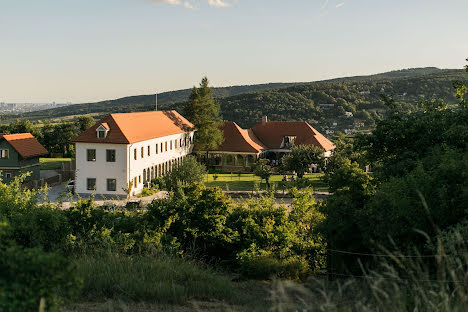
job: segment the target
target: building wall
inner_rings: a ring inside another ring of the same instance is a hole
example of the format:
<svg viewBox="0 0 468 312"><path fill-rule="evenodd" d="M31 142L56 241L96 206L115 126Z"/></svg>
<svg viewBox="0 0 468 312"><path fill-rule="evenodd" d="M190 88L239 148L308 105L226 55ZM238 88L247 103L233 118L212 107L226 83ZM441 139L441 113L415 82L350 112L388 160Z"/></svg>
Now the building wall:
<svg viewBox="0 0 468 312"><path fill-rule="evenodd" d="M87 178L96 178L96 194L102 194L110 196L115 195L124 196L126 195L127 181L127 154L128 147L124 144L110 144L88 143L76 143L76 161L75 184L75 192L81 194L91 194L95 191L87 190ZM116 152L116 162L106 162L106 149L114 149ZM107 179L116 179L116 191L111 192L107 190ZM96 149L96 161L87 161L87 149Z"/></svg>
<svg viewBox="0 0 468 312"><path fill-rule="evenodd" d="M80 194L91 194L94 192L87 189L87 178L96 178L96 194L126 196L130 181L133 183L131 195L135 195L141 192L145 185L145 181L149 181L153 178L167 173L175 163L181 161L183 157L191 153L192 149L193 132L185 134L178 134L135 143L127 145L121 144L76 143L76 164L75 191ZM106 162L106 149L116 149L116 162ZM115 192L111 192L107 191L107 179L116 179L117 186ZM96 149L96 162L87 162L87 149ZM161 153L161 142L163 146L163 150ZM158 147L158 153L156 153L156 144ZM148 146L151 150L148 156ZM135 149L137 157L135 161ZM143 147L143 158L141 153ZM172 150L170 143L172 140ZM182 140L182 146L179 145ZM187 145L183 144L187 141Z"/></svg>
<svg viewBox="0 0 468 312"><path fill-rule="evenodd" d="M193 132L188 133L179 134L158 138L136 143L129 145L128 154L130 162L129 181L133 181L133 188L132 195L140 193L145 185L145 181L149 182L152 178L164 175L171 170L172 166L176 165L180 161L186 156L190 154L192 151ZM143 147L143 157L141 157L141 150ZM148 146L150 149L150 155L148 155ZM137 157L135 161L135 149ZM163 149L161 152L161 143ZM158 153L156 153L156 145L157 149ZM182 141L182 146L179 145Z"/></svg>

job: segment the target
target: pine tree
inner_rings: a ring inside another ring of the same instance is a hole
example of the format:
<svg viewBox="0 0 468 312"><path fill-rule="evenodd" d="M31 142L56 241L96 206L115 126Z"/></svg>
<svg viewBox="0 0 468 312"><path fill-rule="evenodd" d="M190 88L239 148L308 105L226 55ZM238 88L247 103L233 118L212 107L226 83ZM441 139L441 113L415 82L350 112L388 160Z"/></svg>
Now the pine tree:
<svg viewBox="0 0 468 312"><path fill-rule="evenodd" d="M219 104L213 99L213 92L209 85L208 77L204 77L201 82L199 88L194 86L190 95L189 100L185 108L185 117L194 124L197 130L195 137L195 146L197 150L204 151L215 150L223 141L223 134L219 127L221 123Z"/></svg>

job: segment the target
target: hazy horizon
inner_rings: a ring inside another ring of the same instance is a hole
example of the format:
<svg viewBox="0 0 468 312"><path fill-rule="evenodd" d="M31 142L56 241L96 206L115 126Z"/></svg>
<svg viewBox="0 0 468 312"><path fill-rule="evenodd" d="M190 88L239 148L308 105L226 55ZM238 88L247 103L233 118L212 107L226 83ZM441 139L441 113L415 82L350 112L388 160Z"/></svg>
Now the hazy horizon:
<svg viewBox="0 0 468 312"><path fill-rule="evenodd" d="M0 0L0 38L2 42L0 88L0 102L17 103L78 103L93 102L135 95L160 93L190 88L206 75L215 87L287 82L304 82L373 74L409 68L431 67L446 68L463 68L468 52L468 42L463 41L468 24L464 14L468 9L468 2L459 0L441 2L436 0L394 1L387 3L359 0L334 1L330 0L310 1L248 0L113 0L92 1L50 0L31 2Z"/></svg>

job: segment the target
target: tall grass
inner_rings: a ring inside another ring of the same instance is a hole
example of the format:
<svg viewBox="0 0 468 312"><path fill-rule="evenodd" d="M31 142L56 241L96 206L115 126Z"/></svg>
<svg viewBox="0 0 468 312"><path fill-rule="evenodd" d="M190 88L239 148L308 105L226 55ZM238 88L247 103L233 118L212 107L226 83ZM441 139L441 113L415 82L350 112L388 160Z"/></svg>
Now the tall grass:
<svg viewBox="0 0 468 312"><path fill-rule="evenodd" d="M312 279L305 285L282 281L275 281L272 288L272 296L274 311L366 311L399 312L403 311L460 312L468 310L468 250L465 243L466 238L460 236L448 245L438 241L435 250L436 254L429 256L412 256L408 257L400 253L388 253L384 256L379 257L380 264L376 270L364 270L361 275L334 274L330 271L326 277Z"/></svg>
<svg viewBox="0 0 468 312"><path fill-rule="evenodd" d="M162 303L181 304L191 299L204 300L230 300L239 297L229 278L193 262L161 254L156 256L123 256L115 254L100 256L82 256L74 260L77 267L78 275L82 277L84 282L82 293L83 299L88 300L113 299Z"/></svg>

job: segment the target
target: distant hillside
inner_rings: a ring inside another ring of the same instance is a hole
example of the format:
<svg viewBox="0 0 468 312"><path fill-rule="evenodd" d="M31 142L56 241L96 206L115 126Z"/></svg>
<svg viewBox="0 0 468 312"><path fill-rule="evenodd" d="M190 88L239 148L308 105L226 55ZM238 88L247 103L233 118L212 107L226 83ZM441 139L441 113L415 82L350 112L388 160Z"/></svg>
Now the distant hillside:
<svg viewBox="0 0 468 312"><path fill-rule="evenodd" d="M365 121L367 126L372 126L374 120L381 117L385 110L380 99L380 94L393 95L403 108L410 110L414 109L415 105L424 100L444 98L448 103L455 103L452 86L452 80L466 80L468 75L462 70L443 70L435 68L419 68L395 71L373 75L342 78L308 83L284 83L216 88L214 92L221 106L222 115L225 120L232 120L244 127L249 127L261 119L261 115L268 115L271 120L307 120L323 131L335 122L339 124L338 129L350 127L353 119L343 119L345 110L354 113L354 117ZM8 116L9 121L18 118L34 121L44 121L56 118L65 119L84 114L91 114L97 117L114 112L146 111L154 109L154 95L142 95L95 103L79 104L15 116ZM184 90L162 93L158 95L158 109L176 109L181 111L190 93L188 89ZM319 104L334 104L332 108L320 106Z"/></svg>
<svg viewBox="0 0 468 312"><path fill-rule="evenodd" d="M154 109L155 105L155 93L148 95L143 95L131 96L117 99L91 103L76 104L63 107L44 110L15 115L7 115L3 117L3 121L9 121L17 119L27 119L31 121L43 121L51 119L85 114L102 115L110 113L140 111ZM300 84L302 83L270 83L266 84L249 85L214 88L214 97L219 98L233 96L244 93L280 88ZM185 89L183 90L171 91L158 94L158 105L162 107L187 100L192 89Z"/></svg>

